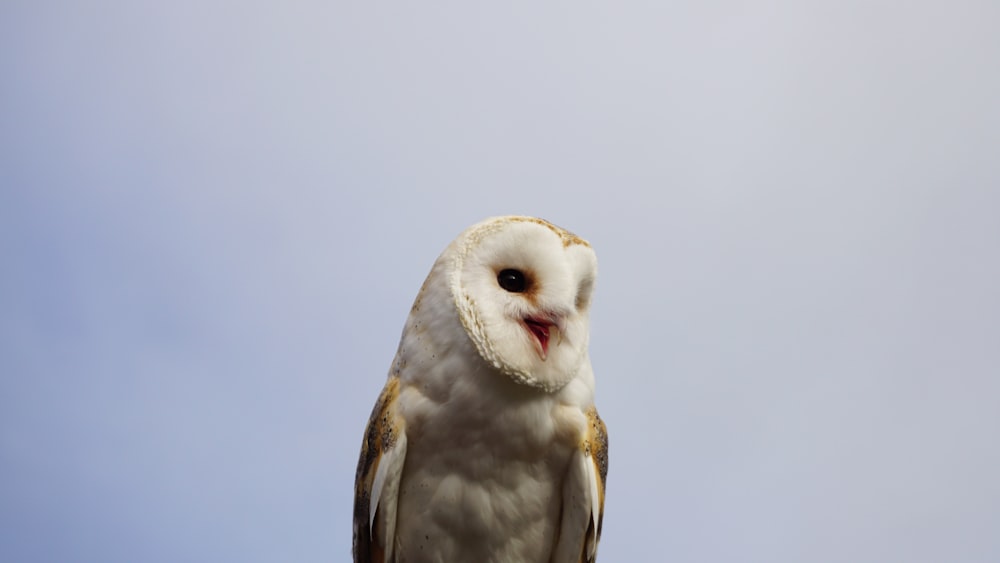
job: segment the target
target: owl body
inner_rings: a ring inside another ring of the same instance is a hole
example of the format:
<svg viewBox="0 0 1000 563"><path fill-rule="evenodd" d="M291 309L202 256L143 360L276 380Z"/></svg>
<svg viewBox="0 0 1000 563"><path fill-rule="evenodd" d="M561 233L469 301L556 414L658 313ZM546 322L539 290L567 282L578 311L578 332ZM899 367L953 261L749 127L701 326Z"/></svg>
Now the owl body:
<svg viewBox="0 0 1000 563"><path fill-rule="evenodd" d="M594 561L600 532L607 465L607 435L593 405L594 379L587 354L589 301L596 273L596 260L586 242L537 218L504 217L485 221L464 232L436 261L411 310L388 381L374 409L363 444L356 486L354 545L355 561L460 562L533 562Z"/></svg>

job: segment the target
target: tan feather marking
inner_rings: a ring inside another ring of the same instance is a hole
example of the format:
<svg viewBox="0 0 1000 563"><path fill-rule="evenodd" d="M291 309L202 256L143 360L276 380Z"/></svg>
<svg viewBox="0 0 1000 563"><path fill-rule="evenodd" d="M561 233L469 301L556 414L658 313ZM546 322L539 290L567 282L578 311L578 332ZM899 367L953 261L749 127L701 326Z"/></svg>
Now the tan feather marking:
<svg viewBox="0 0 1000 563"><path fill-rule="evenodd" d="M384 558L384 547L371 535L369 510L374 477L383 453L391 448L395 443L400 431L399 423L395 416L395 404L399 394L400 382L398 376L392 375L387 382L372 411L366 430L362 445L357 469L354 511L353 550L355 563L369 563L382 562Z"/></svg>
<svg viewBox="0 0 1000 563"><path fill-rule="evenodd" d="M564 248L573 245L582 245L590 248L590 243L571 232L555 225L543 219L533 217L521 216L508 217L511 221L522 222L528 222L541 225L551 230L561 238Z"/></svg>
<svg viewBox="0 0 1000 563"><path fill-rule="evenodd" d="M545 227L560 237L564 247L575 245L581 245L590 248L589 242L569 231L553 224L543 219L527 216L504 216L502 217L497 217L492 221L479 225L478 228L468 232L466 236L466 249L470 248L476 244L480 240L486 236L500 229L507 223L514 222L532 223Z"/></svg>
<svg viewBox="0 0 1000 563"><path fill-rule="evenodd" d="M411 307L410 314L412 316L419 312L423 302L427 289L428 285L431 281L432 276L428 275L423 282Z"/></svg>
<svg viewBox="0 0 1000 563"><path fill-rule="evenodd" d="M600 512L598 519L597 539L600 540L603 520L606 481L608 469L608 436L606 426L598 414L596 408L592 406L587 411L588 424L587 435L584 445L584 452L590 456L595 466L599 480L598 487Z"/></svg>

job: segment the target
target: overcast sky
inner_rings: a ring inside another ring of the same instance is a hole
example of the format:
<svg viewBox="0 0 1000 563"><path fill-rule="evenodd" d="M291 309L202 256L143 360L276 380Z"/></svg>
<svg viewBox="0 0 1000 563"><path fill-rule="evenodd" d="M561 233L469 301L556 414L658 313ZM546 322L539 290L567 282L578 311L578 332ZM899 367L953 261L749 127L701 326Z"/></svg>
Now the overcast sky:
<svg viewBox="0 0 1000 563"><path fill-rule="evenodd" d="M542 216L591 240L601 263L590 338L599 408L609 427L612 450L601 560L664 562L974 563L1000 561L1000 5L993 0L942 2L701 2L411 3L4 0L0 16L0 560L14 562L328 562L348 559L354 471L364 424L384 380L412 299L438 253L465 227L488 216L512 213Z"/></svg>

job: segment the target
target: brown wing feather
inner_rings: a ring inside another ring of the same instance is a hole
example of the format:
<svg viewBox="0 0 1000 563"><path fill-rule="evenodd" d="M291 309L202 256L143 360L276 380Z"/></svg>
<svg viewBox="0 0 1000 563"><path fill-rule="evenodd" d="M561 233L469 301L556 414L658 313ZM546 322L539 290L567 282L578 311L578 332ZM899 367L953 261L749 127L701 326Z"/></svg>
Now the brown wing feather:
<svg viewBox="0 0 1000 563"><path fill-rule="evenodd" d="M599 505L600 509L597 519L597 539L599 543L602 530L606 483L608 468L608 436L605 423L599 416L595 407L591 407L587 412L589 425L586 446L586 451L595 467L598 480ZM580 559L586 563L592 563L597 557L588 561L583 558L587 555L584 549L584 556ZM592 531L588 529L588 537Z"/></svg>
<svg viewBox="0 0 1000 563"><path fill-rule="evenodd" d="M353 535L353 555L355 563L384 563L385 555L384 538L373 538L370 526L370 509L373 482L383 453L393 447L398 435L398 423L395 419L394 409L399 391L399 378L391 375L374 407L369 420L362 445L356 474Z"/></svg>

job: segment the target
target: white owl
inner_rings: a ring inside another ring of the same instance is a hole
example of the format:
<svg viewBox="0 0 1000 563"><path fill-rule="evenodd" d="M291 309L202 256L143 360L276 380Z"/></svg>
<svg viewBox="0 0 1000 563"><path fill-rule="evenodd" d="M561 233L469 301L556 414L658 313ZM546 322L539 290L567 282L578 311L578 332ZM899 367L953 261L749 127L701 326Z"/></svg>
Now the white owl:
<svg viewBox="0 0 1000 563"><path fill-rule="evenodd" d="M608 446L606 429L593 404L594 378L588 354L589 324L588 315L596 274L596 256L586 240L537 218L511 216L488 219L467 229L441 253L423 285L410 312L388 380L374 408L363 441L356 478L353 535L354 562L543 562L594 562L602 525Z"/></svg>

